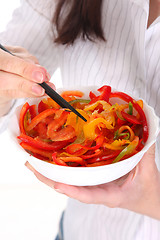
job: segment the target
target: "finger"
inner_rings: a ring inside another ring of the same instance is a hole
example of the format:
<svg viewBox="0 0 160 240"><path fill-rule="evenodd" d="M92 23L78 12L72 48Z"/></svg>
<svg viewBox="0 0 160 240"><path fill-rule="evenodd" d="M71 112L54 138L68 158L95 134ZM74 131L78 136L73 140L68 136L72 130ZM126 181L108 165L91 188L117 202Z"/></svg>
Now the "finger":
<svg viewBox="0 0 160 240"><path fill-rule="evenodd" d="M13 56L2 50L0 50L0 70L4 70L2 71L13 73L35 82L42 83L44 80L45 82L47 71L43 67L30 63L22 59L15 56Z"/></svg>
<svg viewBox="0 0 160 240"><path fill-rule="evenodd" d="M73 186L65 184L52 181L36 171L27 161L25 165L25 166L34 173L37 178L38 179L42 182L46 184L50 187L55 189L57 192L62 193L66 195L71 198L73 198L87 204L102 204L106 205L110 207L118 207L121 201L122 197L122 195L120 191L118 186L112 183L95 186L87 187L81 187Z"/></svg>
<svg viewBox="0 0 160 240"><path fill-rule="evenodd" d="M54 188L54 186L55 182L50 179L47 178L35 170L31 164L27 161L25 164L26 167L31 171L32 171L37 178L39 180L44 183L48 185L49 187Z"/></svg>
<svg viewBox="0 0 160 240"><path fill-rule="evenodd" d="M16 56L21 58L29 62L37 64L39 63L37 58L29 53L25 48L18 46L6 46L4 47L10 51L10 52Z"/></svg>
<svg viewBox="0 0 160 240"><path fill-rule="evenodd" d="M105 205L109 207L118 207L120 204L122 200L122 192L121 192L119 187L116 185L112 183L95 186L86 187L82 187L72 186L56 182L54 186L54 188L55 190L64 194L71 198L73 198L80 201L84 203L91 204L101 204Z"/></svg>
<svg viewBox="0 0 160 240"><path fill-rule="evenodd" d="M23 93L26 93L28 97L31 96L40 96L44 95L45 92L43 88L36 83L25 79L20 76L3 72L1 72L0 75L0 88L1 96L4 97L16 98L22 95L23 96L22 92ZM15 94L19 93L18 94L18 95Z"/></svg>

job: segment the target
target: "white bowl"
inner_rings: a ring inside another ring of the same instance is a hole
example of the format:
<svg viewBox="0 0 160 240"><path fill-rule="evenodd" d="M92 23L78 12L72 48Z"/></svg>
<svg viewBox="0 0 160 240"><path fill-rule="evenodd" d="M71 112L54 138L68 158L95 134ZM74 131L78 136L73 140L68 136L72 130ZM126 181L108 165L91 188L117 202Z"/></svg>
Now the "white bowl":
<svg viewBox="0 0 160 240"><path fill-rule="evenodd" d="M138 163L141 159L144 154L156 140L159 132L159 118L155 114L154 109L146 104L144 100L144 111L148 122L149 132L149 137L143 149L135 155L129 158L122 161L116 163L103 166L93 167L68 167L51 164L36 158L27 153L19 144L19 140L16 137L20 134L19 125L19 116L20 110L22 106L19 106L16 110L14 115L12 116L11 123L9 126L9 131L11 135L11 139L12 139L16 146L17 150L23 152L24 158L27 161L40 173L46 177L55 181L67 184L79 186L89 186L101 184L105 183L110 182L117 179L131 171ZM84 98L88 97L89 91L97 92L95 89L99 87L93 87L89 86L91 87L77 88L75 89L81 89L84 93ZM28 99L29 104L37 104L41 99ZM58 91L59 93L67 89L59 89Z"/></svg>

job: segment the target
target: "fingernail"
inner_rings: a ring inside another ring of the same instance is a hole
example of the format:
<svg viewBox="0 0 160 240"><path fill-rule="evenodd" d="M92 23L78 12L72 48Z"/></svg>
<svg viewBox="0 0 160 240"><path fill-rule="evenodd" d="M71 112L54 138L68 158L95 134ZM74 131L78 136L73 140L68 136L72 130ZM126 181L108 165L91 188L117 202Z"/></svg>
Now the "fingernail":
<svg viewBox="0 0 160 240"><path fill-rule="evenodd" d="M36 170L28 163L30 162L26 162L25 165L27 168L33 172Z"/></svg>
<svg viewBox="0 0 160 240"><path fill-rule="evenodd" d="M35 79L38 83L42 83L44 80L44 76L42 72L37 71L33 72L33 76L32 74L34 81Z"/></svg>
<svg viewBox="0 0 160 240"><path fill-rule="evenodd" d="M46 79L49 81L51 78L50 74L47 72L46 75Z"/></svg>
<svg viewBox="0 0 160 240"><path fill-rule="evenodd" d="M32 87L32 91L35 95L39 95L40 96L44 95L45 91L44 89L37 84L34 84Z"/></svg>

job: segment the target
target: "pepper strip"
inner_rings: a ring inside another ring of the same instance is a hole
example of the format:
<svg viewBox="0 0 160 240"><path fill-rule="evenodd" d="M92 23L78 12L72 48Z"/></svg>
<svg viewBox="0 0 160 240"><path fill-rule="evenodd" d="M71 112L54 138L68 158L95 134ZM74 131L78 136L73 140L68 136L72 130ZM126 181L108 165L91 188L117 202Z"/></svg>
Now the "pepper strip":
<svg viewBox="0 0 160 240"><path fill-rule="evenodd" d="M129 103L130 102L132 103L134 108L135 108L138 113L140 117L140 121L143 127L143 141L146 142L148 138L149 135L148 128L147 120L145 114L143 110L137 102L131 97L125 93L121 92L113 92L110 94L110 98L114 97L118 97L123 100Z"/></svg>
<svg viewBox="0 0 160 240"><path fill-rule="evenodd" d="M53 153L52 155L52 159L55 164L63 166L68 166L64 161L59 158L56 157L56 153Z"/></svg>
<svg viewBox="0 0 160 240"><path fill-rule="evenodd" d="M78 153L79 156L83 154L89 150L95 150L101 147L103 143L104 139L104 136L101 135L99 136L94 140L96 141L96 145L92 147L91 146L93 142L94 141L90 141L86 140L86 144L85 145L79 144L72 144L66 147L66 152L69 154L75 155L75 154L77 155Z"/></svg>
<svg viewBox="0 0 160 240"><path fill-rule="evenodd" d="M111 87L106 85L103 86L97 90L101 93L99 96L95 96L91 91L90 94L89 94L91 98L90 104L94 103L99 100L103 100L107 102L109 102L109 99L111 91Z"/></svg>
<svg viewBox="0 0 160 240"><path fill-rule="evenodd" d="M93 120L92 121L87 123L83 126L83 130L85 138L88 139L94 140L97 136L96 132L95 131L97 126L101 124L101 128L103 123L105 128L106 127L108 129L113 129L113 127L108 121L103 118L97 118Z"/></svg>
<svg viewBox="0 0 160 240"><path fill-rule="evenodd" d="M96 157L89 159L85 160L87 161L87 165L88 164L104 161L108 161L108 164L112 163L115 157L119 155L120 151L118 149L117 151L113 151L112 153L105 155Z"/></svg>
<svg viewBox="0 0 160 240"><path fill-rule="evenodd" d="M129 122L133 124L141 124L141 122L135 117L137 116L131 115L123 111L121 111L122 117Z"/></svg>
<svg viewBox="0 0 160 240"><path fill-rule="evenodd" d="M17 137L19 139L24 142L29 144L34 147L45 150L53 150L53 151L61 149L67 145L68 143L68 141L56 142L54 142L50 143L50 144L41 140L36 140L36 138L33 138L27 135L22 133L21 135Z"/></svg>
<svg viewBox="0 0 160 240"><path fill-rule="evenodd" d="M86 154L81 156L82 158L86 160L86 159L95 158L93 157L97 157L104 151L102 150L99 149L95 150L95 152L91 154Z"/></svg>
<svg viewBox="0 0 160 240"><path fill-rule="evenodd" d="M121 126L118 130L118 135L122 133L124 130L128 130L130 134L130 136L129 140L132 142L135 137L135 135L133 131L128 125L123 125L125 126Z"/></svg>
<svg viewBox="0 0 160 240"><path fill-rule="evenodd" d="M124 147L124 145L129 144L130 144L130 141L125 139L120 139L118 140L113 141L115 142L109 143L104 143L103 146L105 148L113 150L122 150Z"/></svg>
<svg viewBox="0 0 160 240"><path fill-rule="evenodd" d="M64 163L71 162L77 163L81 165L85 165L85 161L80 157L74 157L76 156L72 157L56 157L56 155L54 154L52 154L52 158L55 163L60 163L61 166L63 162Z"/></svg>
<svg viewBox="0 0 160 240"><path fill-rule="evenodd" d="M30 124L28 126L26 130L29 131L31 131L37 124L50 115L54 114L56 111L60 111L57 109L46 109L46 110L40 113L32 119Z"/></svg>
<svg viewBox="0 0 160 240"><path fill-rule="evenodd" d="M81 97L85 94L83 92L76 90L72 90L68 91L63 91L61 95L63 97L67 97L70 96L68 97L72 96Z"/></svg>
<svg viewBox="0 0 160 240"><path fill-rule="evenodd" d="M127 147L122 150L118 156L114 159L113 163L115 163L122 159L125 155L127 155L132 154L134 150L135 150L138 145L139 141L139 137L137 136L135 136L135 138Z"/></svg>
<svg viewBox="0 0 160 240"><path fill-rule="evenodd" d="M24 122L25 116L27 112L30 107L30 106L27 101L23 106L20 112L20 118L19 122L20 128L20 132L25 134L26 132L24 125Z"/></svg>
<svg viewBox="0 0 160 240"><path fill-rule="evenodd" d="M52 156L53 152L51 151L47 151L36 148L27 143L23 142L20 143L20 144L24 149L29 151L33 153L34 154L35 153L48 158L50 161L52 158Z"/></svg>

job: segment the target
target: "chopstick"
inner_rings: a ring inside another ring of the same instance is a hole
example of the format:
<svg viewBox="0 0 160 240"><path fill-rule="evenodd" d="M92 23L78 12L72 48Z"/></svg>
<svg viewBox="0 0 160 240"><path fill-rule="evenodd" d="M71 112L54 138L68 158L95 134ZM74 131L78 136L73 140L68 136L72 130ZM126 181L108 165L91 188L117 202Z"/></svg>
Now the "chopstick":
<svg viewBox="0 0 160 240"><path fill-rule="evenodd" d="M44 81L43 83L39 83L40 86L45 89L45 93L51 98L59 105L63 108L65 108L69 109L73 112L79 117L86 122L87 120L74 108L64 99L54 90L47 84ZM4 50L5 51L14 56L16 56L10 52L10 51L0 44L0 49Z"/></svg>

